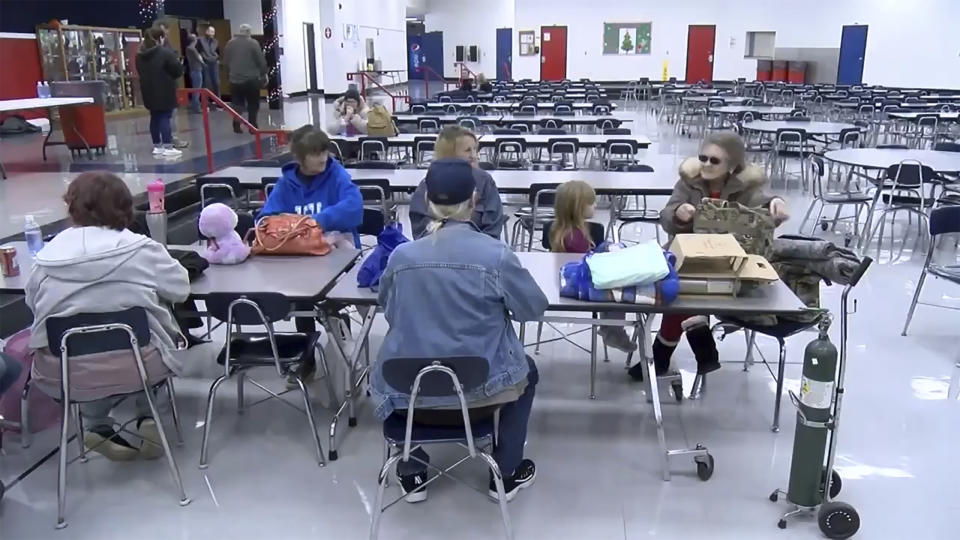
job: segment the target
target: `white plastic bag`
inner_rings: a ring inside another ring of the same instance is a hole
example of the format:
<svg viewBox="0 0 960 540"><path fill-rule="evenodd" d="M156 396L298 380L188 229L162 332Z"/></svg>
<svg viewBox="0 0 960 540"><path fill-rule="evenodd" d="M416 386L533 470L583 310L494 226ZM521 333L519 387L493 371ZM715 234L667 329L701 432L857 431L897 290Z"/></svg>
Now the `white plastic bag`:
<svg viewBox="0 0 960 540"><path fill-rule="evenodd" d="M633 246L622 248L615 245L610 246L610 251L603 253L597 253L587 258L586 262L591 272L591 279L595 288L600 289L611 289L630 286L651 284L664 278L669 274L669 268L660 246L655 241L651 240Z"/></svg>

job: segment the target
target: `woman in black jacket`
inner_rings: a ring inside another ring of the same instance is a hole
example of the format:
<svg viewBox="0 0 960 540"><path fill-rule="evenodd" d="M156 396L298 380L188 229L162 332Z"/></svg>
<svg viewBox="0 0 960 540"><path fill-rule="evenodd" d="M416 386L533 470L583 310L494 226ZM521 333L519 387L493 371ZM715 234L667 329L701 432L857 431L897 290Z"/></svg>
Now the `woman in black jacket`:
<svg viewBox="0 0 960 540"><path fill-rule="evenodd" d="M177 106L176 94L178 79L183 76L183 68L174 51L163 45L167 37L160 28L152 28L146 31L146 39L136 58L136 64L140 79L141 92L144 105L150 112L150 129L154 147L153 152L154 156L171 157L180 157L182 152L174 148L171 127L172 116Z"/></svg>

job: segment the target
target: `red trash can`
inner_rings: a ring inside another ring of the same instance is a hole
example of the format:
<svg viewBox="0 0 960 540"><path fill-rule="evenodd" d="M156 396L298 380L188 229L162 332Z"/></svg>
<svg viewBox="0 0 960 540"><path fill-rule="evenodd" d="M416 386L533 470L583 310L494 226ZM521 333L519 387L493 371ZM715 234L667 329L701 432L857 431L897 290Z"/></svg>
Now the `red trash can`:
<svg viewBox="0 0 960 540"><path fill-rule="evenodd" d="M771 80L772 74L772 62L768 60L757 60L757 70L756 81L766 82Z"/></svg>
<svg viewBox="0 0 960 540"><path fill-rule="evenodd" d="M786 82L788 77L787 66L787 61L773 61L772 76L771 81Z"/></svg>
<svg viewBox="0 0 960 540"><path fill-rule="evenodd" d="M801 84L805 83L805 79L806 61L790 61L788 67L788 82Z"/></svg>

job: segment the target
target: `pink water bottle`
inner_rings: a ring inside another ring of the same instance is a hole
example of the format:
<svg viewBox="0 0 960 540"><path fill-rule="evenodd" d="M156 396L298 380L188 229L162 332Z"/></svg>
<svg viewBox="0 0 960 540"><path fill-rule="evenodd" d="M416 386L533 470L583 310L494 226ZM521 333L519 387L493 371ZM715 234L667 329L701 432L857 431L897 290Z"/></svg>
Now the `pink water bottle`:
<svg viewBox="0 0 960 540"><path fill-rule="evenodd" d="M147 189L150 213L161 213L165 211L165 187L164 182L160 179L148 184Z"/></svg>

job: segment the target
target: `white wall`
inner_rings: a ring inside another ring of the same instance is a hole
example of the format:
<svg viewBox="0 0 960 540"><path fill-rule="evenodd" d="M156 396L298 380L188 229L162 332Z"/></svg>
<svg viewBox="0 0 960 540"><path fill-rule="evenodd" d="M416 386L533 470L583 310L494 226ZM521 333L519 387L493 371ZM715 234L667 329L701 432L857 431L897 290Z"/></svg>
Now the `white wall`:
<svg viewBox="0 0 960 540"><path fill-rule="evenodd" d="M568 29L568 78L590 77L596 80L621 80L641 77L660 78L663 60L669 62L669 76L685 77L687 31L690 24L712 24L717 26L714 79L755 78L755 60L743 59L745 32L761 30L776 31L776 47L800 48L839 47L843 24L869 24L863 82L893 86L960 87L960 45L956 39L956 22L960 20L960 2L953 0L809 0L802 2L751 0L720 2L713 0L672 0L668 2L625 2L621 0L491 0L487 2L452 0L430 0L426 17L428 30L444 30L444 44L454 46L462 39L484 39L495 45L495 27L513 27L513 78L539 78L539 56L519 57L517 34L519 30L539 30L542 25L565 25ZM627 56L602 56L602 34L604 22L639 22L652 21L652 50L650 55ZM512 25L505 18L513 6ZM488 52L495 54L492 44Z"/></svg>
<svg viewBox="0 0 960 540"><path fill-rule="evenodd" d="M496 29L514 27L514 0L488 0L484 2L473 0L430 0L427 5L427 10L424 20L426 31L444 31L444 73L446 77L456 77L458 73L455 54L457 45L478 45L480 53L480 62L466 64L475 73L483 73L489 78L495 78L499 70L496 64Z"/></svg>
<svg viewBox="0 0 960 540"><path fill-rule="evenodd" d="M318 0L281 0L277 3L279 20L280 42L283 52L280 63L281 67L281 80L284 94L304 92L308 89L308 72L306 64L305 45L303 23L313 23L317 50L315 54L319 88L324 89L323 59L320 48L323 34L323 27L320 22L320 4Z"/></svg>
<svg viewBox="0 0 960 540"><path fill-rule="evenodd" d="M241 24L248 24L252 27L252 31L254 35L263 34L263 23L261 9L261 2L258 0L223 0L224 18L230 21L232 31L235 33Z"/></svg>
<svg viewBox="0 0 960 540"><path fill-rule="evenodd" d="M402 70L400 82L405 82L407 65L406 52L406 0L320 0L320 15L325 27L331 26L332 36L328 39L320 31L323 53L324 77L324 89L327 94L343 93L351 82L346 80L346 74L365 68L365 39L373 38L375 57L380 60L382 70ZM351 41L344 40L344 27L347 23L357 25L359 39Z"/></svg>

